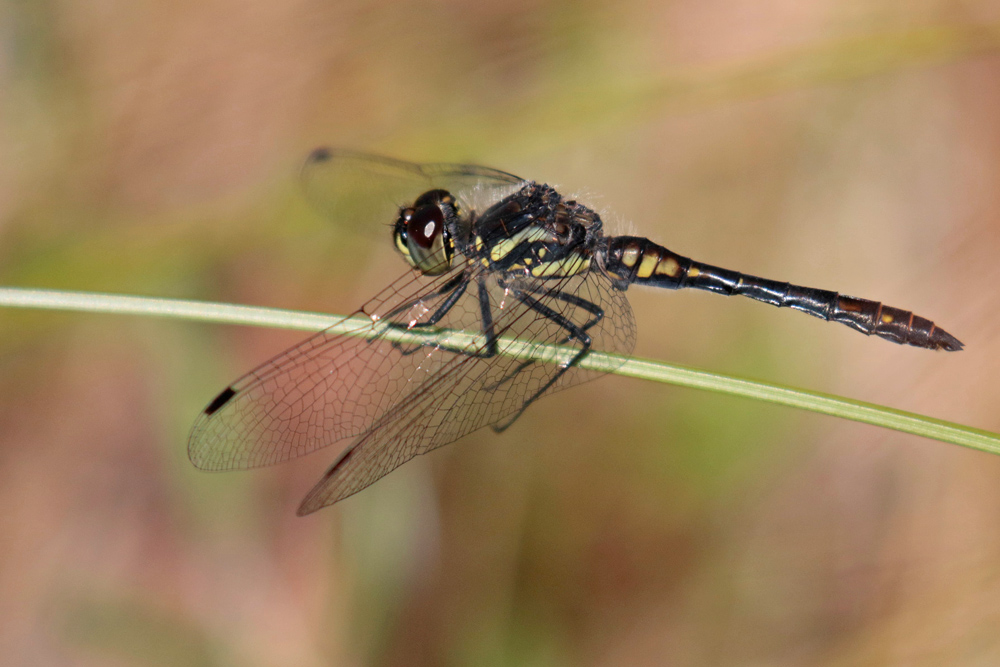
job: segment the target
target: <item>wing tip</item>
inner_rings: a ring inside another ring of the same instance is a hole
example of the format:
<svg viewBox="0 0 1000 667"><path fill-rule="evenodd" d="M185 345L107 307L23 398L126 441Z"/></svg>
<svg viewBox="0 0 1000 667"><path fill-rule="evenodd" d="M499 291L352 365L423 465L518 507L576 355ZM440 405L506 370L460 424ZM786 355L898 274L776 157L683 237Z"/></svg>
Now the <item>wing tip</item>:
<svg viewBox="0 0 1000 667"><path fill-rule="evenodd" d="M329 494L329 489L321 489L322 485L329 476L325 476L307 495L302 501L296 511L296 516L303 517L318 511L323 508L334 504L357 492Z"/></svg>
<svg viewBox="0 0 1000 667"><path fill-rule="evenodd" d="M225 469L225 466L220 466L218 461L214 461L206 456L206 449L203 444L197 424L189 437L187 452L189 460L194 467L203 471L217 471Z"/></svg>
<svg viewBox="0 0 1000 667"><path fill-rule="evenodd" d="M221 465L220 461L214 460L207 456L208 448L205 444L207 426L206 421L226 405L237 395L237 391L231 386L227 386L224 390L217 395L204 409L193 427L188 440L188 457L191 463L198 469L208 471L214 471L227 469L227 465Z"/></svg>
<svg viewBox="0 0 1000 667"><path fill-rule="evenodd" d="M296 511L297 516L305 516L338 502L362 489L349 489L337 488L338 484L332 481L341 471L358 450L356 446L352 446L344 452L305 497Z"/></svg>

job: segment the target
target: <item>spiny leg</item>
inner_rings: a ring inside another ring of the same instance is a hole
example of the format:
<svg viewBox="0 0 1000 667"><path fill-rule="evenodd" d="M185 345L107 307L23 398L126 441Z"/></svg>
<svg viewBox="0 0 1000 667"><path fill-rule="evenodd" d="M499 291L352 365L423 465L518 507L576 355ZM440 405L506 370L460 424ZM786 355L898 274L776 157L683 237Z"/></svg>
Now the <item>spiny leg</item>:
<svg viewBox="0 0 1000 667"><path fill-rule="evenodd" d="M383 316L383 319L391 319L433 296L440 296L451 293L445 301L426 322L419 322L412 327L432 326L448 313L465 291L469 284L468 276L463 272L455 276L433 292L429 294L424 294L401 305L394 308ZM391 321L389 325L398 328L411 328L411 327Z"/></svg>
<svg viewBox="0 0 1000 667"><path fill-rule="evenodd" d="M520 290L514 290L513 294L518 300L530 309L553 322L569 334L564 341L575 340L580 342L582 347L576 355L564 366L560 366L557 372L540 388L525 401L517 412L503 422L492 426L495 432L500 433L516 421L532 403L540 397L560 379L569 369L574 367L591 350L592 340L585 330L571 322L567 318Z"/></svg>
<svg viewBox="0 0 1000 667"><path fill-rule="evenodd" d="M467 289L469 281L465 273L462 273L450 280L432 296L439 296L451 292L444 301L426 321L409 324L405 324L389 321L387 327L416 334L422 333L418 330L433 327L452 310ZM425 295L400 306L389 313L386 318L394 317L427 299L429 295ZM412 355L429 344L418 344L412 349L403 349L403 343L393 342L392 345L404 356Z"/></svg>
<svg viewBox="0 0 1000 667"><path fill-rule="evenodd" d="M600 322L604 317L604 310L597 305L576 295L558 290L543 290L535 286L531 286L524 289L530 293L548 296L574 305L590 313L594 317L579 327L581 331L585 332ZM538 362L529 359L519 364L504 377L488 387L489 391L494 391L514 378L527 367ZM555 344L564 345L575 338L571 335L567 335Z"/></svg>
<svg viewBox="0 0 1000 667"><path fill-rule="evenodd" d="M483 333L486 337L486 347L474 356L485 358L489 358L497 355L498 351L497 337L493 318L492 307L484 275L480 274L477 278L478 298L480 309L480 315Z"/></svg>
<svg viewBox="0 0 1000 667"><path fill-rule="evenodd" d="M476 278L480 311L481 332L485 338L485 345L479 350L442 345L432 342L420 344L411 350L401 350L402 343L394 342L393 345L405 356L412 355L424 347L433 346L438 349L470 357L485 358L490 358L497 355L498 349L498 337L496 333L492 313L492 308L484 277L481 275ZM465 281L448 299L427 322L416 324L412 328L396 323L392 323L393 328L411 332L416 328L422 326L433 326L445 316L454 306L460 296L466 291L469 281Z"/></svg>

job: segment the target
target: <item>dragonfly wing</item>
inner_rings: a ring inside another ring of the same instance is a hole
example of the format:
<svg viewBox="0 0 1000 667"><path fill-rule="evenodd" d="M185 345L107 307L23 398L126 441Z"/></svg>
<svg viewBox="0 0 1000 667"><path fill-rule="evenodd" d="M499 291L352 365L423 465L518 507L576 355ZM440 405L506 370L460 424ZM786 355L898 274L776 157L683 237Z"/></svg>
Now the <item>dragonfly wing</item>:
<svg viewBox="0 0 1000 667"><path fill-rule="evenodd" d="M505 354L489 357L482 344L461 354L450 354L436 373L404 395L366 432L345 451L303 501L298 513L307 514L356 493L414 457L451 442L483 426L510 423L535 398L596 377L602 373L522 360ZM529 294L578 327L586 326L594 349L624 353L631 352L635 339L634 319L624 293L616 289L604 275L595 272L556 281L520 281L521 285L498 285L493 276L482 276L488 287L500 351L520 344L568 344L582 350L578 341L567 341L567 329L516 298L515 293ZM558 297L564 294L574 295L599 309L604 315L594 323L594 311Z"/></svg>
<svg viewBox="0 0 1000 667"><path fill-rule="evenodd" d="M309 338L268 361L233 383L210 403L195 422L189 438L189 458L199 468L211 470L247 469L274 464L306 454L345 438L363 433L413 385L439 370L448 354L414 354L390 341L385 335L427 317L441 305L466 270L462 265L448 273L431 279L410 271L374 297L358 313L369 324L343 334L336 325ZM451 321L465 329L479 326L473 310L457 308Z"/></svg>
<svg viewBox="0 0 1000 667"><path fill-rule="evenodd" d="M409 206L421 193L437 188L448 190L466 207L474 208L482 201L492 201L524 184L523 179L503 171L481 166L448 163L420 164L341 149L317 148L310 154L302 168L301 179L308 199L332 220L348 228L369 232L381 229L397 220L400 207Z"/></svg>

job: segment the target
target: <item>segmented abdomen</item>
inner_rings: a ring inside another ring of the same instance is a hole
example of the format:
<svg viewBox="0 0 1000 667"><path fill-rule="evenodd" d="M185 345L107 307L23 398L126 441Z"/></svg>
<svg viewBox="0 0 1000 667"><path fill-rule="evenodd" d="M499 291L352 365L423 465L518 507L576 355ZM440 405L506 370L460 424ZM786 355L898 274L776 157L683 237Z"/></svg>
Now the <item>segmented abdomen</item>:
<svg viewBox="0 0 1000 667"><path fill-rule="evenodd" d="M932 349L952 351L962 350L963 345L959 340L930 321L909 311L884 305L879 302L762 278L693 261L644 238L623 236L609 239L605 266L610 273L626 282L673 289L690 288L702 289L726 295L741 295L780 307L789 307L829 321L839 322L868 335L876 335L897 343Z"/></svg>

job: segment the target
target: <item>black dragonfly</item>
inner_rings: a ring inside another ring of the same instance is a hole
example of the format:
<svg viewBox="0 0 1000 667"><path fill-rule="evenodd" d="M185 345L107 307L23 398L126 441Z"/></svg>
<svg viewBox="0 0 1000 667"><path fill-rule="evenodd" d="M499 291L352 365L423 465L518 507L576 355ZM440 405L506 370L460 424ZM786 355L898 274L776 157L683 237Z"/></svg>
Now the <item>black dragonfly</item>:
<svg viewBox="0 0 1000 667"><path fill-rule="evenodd" d="M304 515L358 492L407 461L488 425L501 432L542 396L600 375L577 366L591 350L630 354L637 332L625 291L632 283L674 289L696 288L788 307L902 344L951 351L963 349L961 342L926 318L873 301L757 277L693 261L642 237L605 235L598 213L546 185L491 168L459 164L418 164L350 151L315 149L303 168L303 182L312 199L339 217L362 217L362 223L390 224L395 245L411 269L372 298L348 321L361 322L353 332L337 326L316 334L236 380L209 403L194 425L189 438L189 457L197 467L210 470L246 469L283 462L350 437L355 438L304 500L297 513ZM556 364L530 359L531 349L554 345L570 350ZM453 332L473 332L456 339Z"/></svg>

